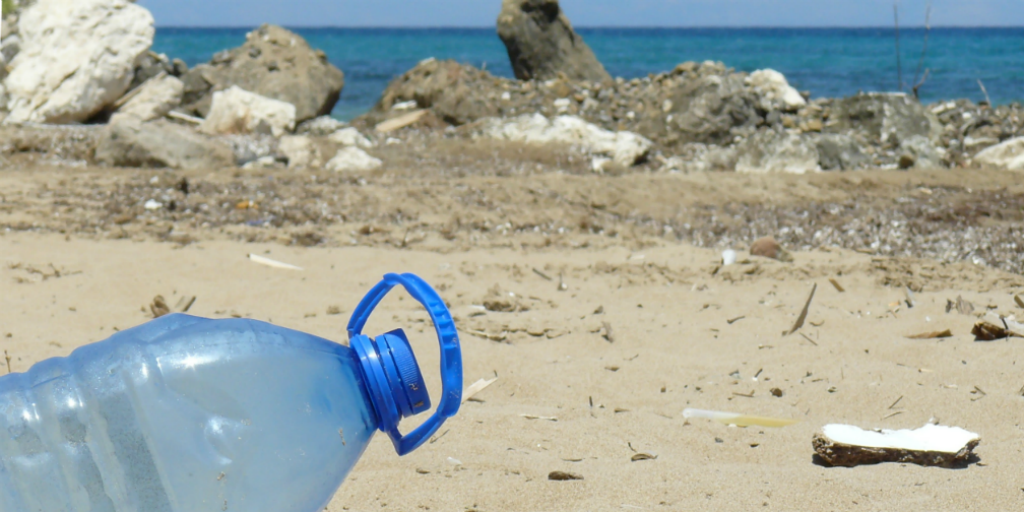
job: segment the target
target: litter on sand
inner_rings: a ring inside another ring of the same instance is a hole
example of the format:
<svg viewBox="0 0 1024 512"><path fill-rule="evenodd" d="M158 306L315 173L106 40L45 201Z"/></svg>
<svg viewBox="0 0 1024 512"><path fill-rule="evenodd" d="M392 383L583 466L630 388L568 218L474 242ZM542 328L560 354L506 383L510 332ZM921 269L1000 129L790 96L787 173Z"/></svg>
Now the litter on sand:
<svg viewBox="0 0 1024 512"><path fill-rule="evenodd" d="M304 268L293 265L250 253L247 258L256 263L274 268L290 270L302 270Z"/></svg>
<svg viewBox="0 0 1024 512"><path fill-rule="evenodd" d="M825 426L821 434L816 434L812 441L815 452L829 465L850 467L860 465L888 462L911 463L926 466L955 467L969 462L975 448L981 440L979 435L957 427L949 427L930 424L915 430L895 430L867 431L853 425L831 424Z"/></svg>
<svg viewBox="0 0 1024 512"><path fill-rule="evenodd" d="M791 330L787 331L784 335L790 335L796 333L801 328L802 328L806 319L818 285L815 283L805 304L802 311Z"/></svg>
<svg viewBox="0 0 1024 512"><path fill-rule="evenodd" d="M557 417L547 416L543 416L527 414L521 414L519 416L529 420L542 420L554 422L558 421Z"/></svg>
<svg viewBox="0 0 1024 512"><path fill-rule="evenodd" d="M925 333L907 336L908 339L933 339L948 338L953 336L952 331L948 329L943 331L938 331Z"/></svg>
<svg viewBox="0 0 1024 512"><path fill-rule="evenodd" d="M1022 299L1020 295L1015 295L1014 299L1016 303L1020 308L1024 308L1024 299Z"/></svg>
<svg viewBox="0 0 1024 512"><path fill-rule="evenodd" d="M1003 326L999 326L989 322L982 321L977 323L972 330L972 334L976 336L975 341L992 341L1005 339L1013 337L1019 337L1024 338L1024 334L1015 332Z"/></svg>
<svg viewBox="0 0 1024 512"><path fill-rule="evenodd" d="M477 381L464 390L462 398L463 403L472 399L475 395L494 383L497 379L497 377L490 379L481 379Z"/></svg>
<svg viewBox="0 0 1024 512"><path fill-rule="evenodd" d="M784 427L798 423L800 421L791 419L754 416L738 413L687 408L683 412L683 417L687 419L699 418L715 421L727 425L735 425L739 427L762 426L760 427L775 428Z"/></svg>
<svg viewBox="0 0 1024 512"><path fill-rule="evenodd" d="M560 471L554 471L548 474L548 479L554 481L561 481L582 480L585 478L578 474L568 472Z"/></svg>

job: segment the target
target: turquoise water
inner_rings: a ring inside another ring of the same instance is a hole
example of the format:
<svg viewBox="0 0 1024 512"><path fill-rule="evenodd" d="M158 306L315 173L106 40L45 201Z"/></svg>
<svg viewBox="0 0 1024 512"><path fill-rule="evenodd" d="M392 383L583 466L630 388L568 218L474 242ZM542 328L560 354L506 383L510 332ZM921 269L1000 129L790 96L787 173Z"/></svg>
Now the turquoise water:
<svg viewBox="0 0 1024 512"><path fill-rule="evenodd" d="M889 29L618 29L578 29L612 75L630 78L669 70L681 61L717 60L744 72L769 67L784 73L796 88L810 91L814 97L846 96L862 91L890 91L898 89L894 33ZM346 73L346 85L334 115L347 120L371 108L389 81L427 58L452 59L482 67L499 76L512 77L505 49L493 29L292 29L326 52L332 62ZM984 84L994 104L1024 101L1024 28L947 28L932 30L924 66L931 71L920 93L924 102L955 98L985 99L977 80ZM215 52L243 44L246 29L159 28L153 50L185 60L190 67L209 60ZM924 29L902 30L901 35L904 82L912 83L921 54Z"/></svg>

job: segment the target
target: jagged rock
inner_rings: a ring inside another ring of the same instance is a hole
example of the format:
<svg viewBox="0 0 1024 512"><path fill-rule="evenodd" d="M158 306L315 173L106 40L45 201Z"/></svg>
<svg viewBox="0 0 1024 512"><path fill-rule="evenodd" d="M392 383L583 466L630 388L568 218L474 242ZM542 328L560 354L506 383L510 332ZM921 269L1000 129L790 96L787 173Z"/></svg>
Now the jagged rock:
<svg viewBox="0 0 1024 512"><path fill-rule="evenodd" d="M435 59L428 59L421 62L414 68L391 82L374 108L366 117L370 124L377 124L388 118L403 115L407 109L395 110L395 105L413 102L417 108L433 110L436 116L453 125L461 125L484 118L498 116L500 105L495 101L508 81L494 76L477 68L452 61L439 61Z"/></svg>
<svg viewBox="0 0 1024 512"><path fill-rule="evenodd" d="M1015 171L1024 171L1024 137L1017 137L986 149L974 156L973 162L980 165Z"/></svg>
<svg viewBox="0 0 1024 512"><path fill-rule="evenodd" d="M151 47L154 34L154 20L146 9L123 0L40 0L21 14L19 25L22 49L10 64L13 70L5 81L9 96L8 107L12 113L4 122L37 122L61 124L86 121L120 98L131 84L136 60Z"/></svg>
<svg viewBox="0 0 1024 512"><path fill-rule="evenodd" d="M820 171L818 151L814 143L799 135L787 132L778 132L774 130L762 130L737 145L738 158L735 171L742 173L774 173L779 172L797 174Z"/></svg>
<svg viewBox="0 0 1024 512"><path fill-rule="evenodd" d="M341 129L346 127L348 124L328 116L322 116L300 123L296 128L295 133L299 135L306 135L320 137L326 137Z"/></svg>
<svg viewBox="0 0 1024 512"><path fill-rule="evenodd" d="M132 116L144 121L161 118L180 104L184 85L178 78L165 74L160 74L148 80L137 88L132 95L116 112L110 122L115 122L120 116Z"/></svg>
<svg viewBox="0 0 1024 512"><path fill-rule="evenodd" d="M102 138L96 150L96 160L103 165L127 167L166 167L180 169L220 169L234 166L234 157L230 148L189 128L161 120L144 123L135 118L125 117L109 125L106 135Z"/></svg>
<svg viewBox="0 0 1024 512"><path fill-rule="evenodd" d="M935 115L913 98L901 93L871 93L858 95L836 100L833 105L828 131L834 133L860 132L869 140L876 140L888 147L897 147L905 140L916 135L924 136L932 141L937 141L942 132L942 127Z"/></svg>
<svg viewBox="0 0 1024 512"><path fill-rule="evenodd" d="M489 119L482 122L479 134L485 137L536 144L566 144L578 147L591 154L609 157L617 164L624 167L635 165L645 159L652 146L652 142L632 132L613 132L606 130L573 116L560 116L551 121L539 114L534 114L508 119Z"/></svg>
<svg viewBox="0 0 1024 512"><path fill-rule="evenodd" d="M8 74L7 68L13 61L16 56L20 51L21 43L21 37L15 34L15 35L6 36L0 43L0 80L4 80Z"/></svg>
<svg viewBox="0 0 1024 512"><path fill-rule="evenodd" d="M766 69L753 72L746 79L746 84L754 88L755 92L761 96L761 107L766 113L774 110L785 111L795 111L807 104L806 100L800 94L797 90L790 86L784 75L772 69Z"/></svg>
<svg viewBox="0 0 1024 512"><path fill-rule="evenodd" d="M360 172L371 171L380 168L383 164L382 160L373 157L358 147L350 146L339 149L334 157L326 164L325 169L336 172Z"/></svg>
<svg viewBox="0 0 1024 512"><path fill-rule="evenodd" d="M853 170L866 168L870 163L869 157L864 154L860 146L854 138L848 135L840 134L822 134L816 138L816 145L819 155L819 165L824 170Z"/></svg>
<svg viewBox="0 0 1024 512"><path fill-rule="evenodd" d="M134 89L151 79L162 74L179 77L183 74L180 66L184 66L184 71L187 72L187 67L181 59L176 59L172 62L166 55L148 51L139 59L134 71L134 76L131 84L130 89Z"/></svg>
<svg viewBox="0 0 1024 512"><path fill-rule="evenodd" d="M233 86L227 90L214 93L212 106L199 130L209 134L247 134L252 133L271 134L278 138L294 129L296 112L295 106L289 103L272 99Z"/></svg>
<svg viewBox="0 0 1024 512"><path fill-rule="evenodd" d="M666 115L662 112L645 118L637 127L637 132L656 139L669 146L694 142L722 145L731 144L735 138L737 129L746 129L752 132L762 119L756 110L761 101L746 84L742 75L728 73L724 68L719 70L712 66L701 66L702 73L668 86L664 92L669 103L663 103L670 106Z"/></svg>
<svg viewBox="0 0 1024 512"><path fill-rule="evenodd" d="M497 21L498 35L505 44L516 77L522 80L546 80L562 76L571 80L603 81L612 79L592 51L573 29L568 19L561 10L557 0L503 0L502 9Z"/></svg>
<svg viewBox="0 0 1024 512"><path fill-rule="evenodd" d="M290 103L296 108L295 118L299 122L330 114L339 98L344 85L344 73L329 63L324 51L312 49L302 37L278 26L264 25L246 35L246 43L240 47L218 53L209 63L197 66L186 74L186 108L202 117L206 116L210 108L213 93L235 86L269 98Z"/></svg>
<svg viewBox="0 0 1024 512"><path fill-rule="evenodd" d="M943 160L944 152L931 143L928 138L920 135L916 135L902 141L898 149L899 153L899 167L903 169L908 169L912 167L931 169L945 167Z"/></svg>
<svg viewBox="0 0 1024 512"><path fill-rule="evenodd" d="M369 148L373 147L373 143L359 132L356 128L350 127L336 131L327 138L331 141L337 143L343 146L354 146L364 148Z"/></svg>

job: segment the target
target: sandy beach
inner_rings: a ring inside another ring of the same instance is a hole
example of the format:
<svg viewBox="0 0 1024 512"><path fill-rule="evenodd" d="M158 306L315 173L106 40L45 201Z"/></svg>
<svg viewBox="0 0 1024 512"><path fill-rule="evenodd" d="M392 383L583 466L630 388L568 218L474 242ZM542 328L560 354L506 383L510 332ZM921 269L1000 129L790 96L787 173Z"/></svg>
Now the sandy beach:
<svg viewBox="0 0 1024 512"><path fill-rule="evenodd" d="M108 182L93 178L90 171L36 169L4 173L4 223L37 227L0 232L0 309L0 347L10 355L12 372L151 319L149 304L161 294L172 307L184 297L198 297L189 313L216 318L234 315L269 321L343 342L348 314L368 288L386 271L415 271L438 288L453 310L463 343L466 383L498 376L423 448L401 459L385 437L379 436L326 510L894 510L1012 510L1021 504L1021 375L1016 361L1021 339L976 343L970 332L978 317L947 310L947 302L961 296L983 312L1022 315L1013 298L1024 290L1024 277L980 265L874 255L824 245L795 252L792 264L740 254L738 264L720 268L720 250L704 249L637 227L626 241L608 235L612 230L627 233L628 219L610 223L604 235L568 230L564 235L485 231L465 227L441 234L456 219L491 218L495 226L529 209L521 202L463 204L443 212L446 201L393 203L421 219L412 230L402 220L312 225L325 241L310 248L296 242L290 227L191 228L187 245L160 237L169 230L143 212L127 223L95 222L111 231L59 224L62 218L97 219L103 193L163 178L159 172L104 172ZM916 428L932 420L972 430L982 436L975 463L958 470L896 464L830 469L814 462L810 438L827 423L842 422L869 428ZM444 184L456 191L473 182L478 196L558 185L643 213L644 195L690 186L674 205L690 210L712 197L699 189L780 197L769 187L737 187L735 181L763 178L720 174L701 176L626 177L460 178ZM390 297L371 321L371 331L407 328L425 370L438 365L429 322L413 300ZM703 420L686 421L680 414L686 406L797 419L799 424L779 429L735 428ZM896 178L923 188L963 190L962 173L859 173L862 183ZM795 188L779 205L864 192L828 185L851 176L823 175L802 180L814 193ZM61 180L93 202L53 197L22 209ZM572 219L577 213L572 201L533 208L533 215ZM815 283L818 287L804 327L791 336L780 334L792 327ZM302 272L270 268L247 260L250 252L300 266ZM622 180L660 180L659 186L622 190L616 185ZM374 190L379 176L335 190L341 196L358 189ZM914 341L906 336L949 329L953 338ZM583 476L579 481L549 481L554 470ZM412 180L426 196L442 197L441 190ZM221 177L224 188L259 176ZM884 202L893 186L862 202ZM192 175L193 183L209 184L212 175ZM908 309L906 286L912 287L915 307ZM672 203L645 201L649 208L669 208ZM364 215L380 219L369 200ZM636 454L651 454L651 460L631 461Z"/></svg>

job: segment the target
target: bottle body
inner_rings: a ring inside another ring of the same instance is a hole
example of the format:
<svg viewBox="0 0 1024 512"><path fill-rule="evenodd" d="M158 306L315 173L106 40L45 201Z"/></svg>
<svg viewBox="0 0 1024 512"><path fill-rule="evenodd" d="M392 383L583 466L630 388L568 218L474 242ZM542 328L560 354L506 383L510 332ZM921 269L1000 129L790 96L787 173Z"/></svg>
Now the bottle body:
<svg viewBox="0 0 1024 512"><path fill-rule="evenodd" d="M365 449L378 425L356 357L350 348L303 333L245 319L211 320L183 315L169 315L77 350L68 358L45 360L26 373L0 378L0 512L214 512L311 512L322 510Z"/></svg>

